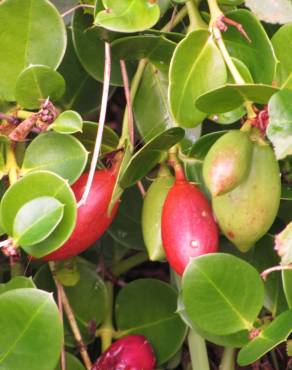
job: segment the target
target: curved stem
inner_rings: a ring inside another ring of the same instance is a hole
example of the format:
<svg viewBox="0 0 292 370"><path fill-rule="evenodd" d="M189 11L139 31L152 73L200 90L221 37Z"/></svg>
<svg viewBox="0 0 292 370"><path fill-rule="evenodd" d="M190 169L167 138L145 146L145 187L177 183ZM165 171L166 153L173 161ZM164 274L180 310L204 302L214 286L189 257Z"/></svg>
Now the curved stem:
<svg viewBox="0 0 292 370"><path fill-rule="evenodd" d="M111 269L111 273L116 277L117 277L131 269L147 261L148 261L148 257L147 253L143 252L140 252L128 258L123 260L116 265Z"/></svg>
<svg viewBox="0 0 292 370"><path fill-rule="evenodd" d="M89 173L86 185L81 199L78 203L78 207L79 207L85 204L88 198L92 184L100 150L102 142L103 133L105 122L106 117L107 105L109 93L110 82L111 68L111 58L110 45L106 41L105 46L105 59L104 78L102 98L101 106L100 111L99 122L94 150Z"/></svg>
<svg viewBox="0 0 292 370"><path fill-rule="evenodd" d="M7 148L6 155L6 170L8 173L9 180L10 186L14 184L17 180L18 179L18 175L19 167L18 167L14 151L14 147L12 144Z"/></svg>
<svg viewBox="0 0 292 370"><path fill-rule="evenodd" d="M197 4L195 4L194 0L191 0L186 3L186 7L188 12L190 23L188 30L188 33L194 31L198 29L206 29L209 27L208 26L204 21L201 16L199 11L198 8Z"/></svg>
<svg viewBox="0 0 292 370"><path fill-rule="evenodd" d="M193 330L190 330L189 334L188 335L188 343L191 359L192 366L192 370L210 370L206 345L206 341Z"/></svg>
<svg viewBox="0 0 292 370"><path fill-rule="evenodd" d="M235 349L233 348L225 347L221 361L219 369L222 370L234 370L235 368Z"/></svg>
<svg viewBox="0 0 292 370"><path fill-rule="evenodd" d="M185 7L183 7L176 15L173 20L169 21L161 30L161 32L168 32L177 25L187 16L188 12L187 8Z"/></svg>
<svg viewBox="0 0 292 370"><path fill-rule="evenodd" d="M110 281L106 283L107 292L106 313L106 315L101 326L98 330L96 334L100 336L101 338L102 348L102 352L106 351L110 346L115 332L113 326L112 318L113 306L113 285Z"/></svg>
<svg viewBox="0 0 292 370"><path fill-rule="evenodd" d="M89 8L94 9L95 7L94 5L84 4L79 4L74 7L68 10L62 14L61 15L62 19L63 18L76 10L80 8Z"/></svg>

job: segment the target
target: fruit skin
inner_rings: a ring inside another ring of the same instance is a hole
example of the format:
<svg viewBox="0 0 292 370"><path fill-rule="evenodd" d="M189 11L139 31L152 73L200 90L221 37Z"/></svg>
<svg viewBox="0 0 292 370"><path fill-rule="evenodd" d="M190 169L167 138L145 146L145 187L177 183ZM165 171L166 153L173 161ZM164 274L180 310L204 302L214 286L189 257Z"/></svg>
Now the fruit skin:
<svg viewBox="0 0 292 370"><path fill-rule="evenodd" d="M129 335L113 343L108 350L103 353L97 360L93 366L91 370L154 370L155 362L156 362L154 354L152 348L145 337L140 335Z"/></svg>
<svg viewBox="0 0 292 370"><path fill-rule="evenodd" d="M247 252L270 228L277 214L280 202L281 188L279 167L273 151L269 145L255 142L253 145L253 156L250 171L246 179L233 190L223 196L214 197L212 203L215 216L223 233L242 252Z"/></svg>
<svg viewBox="0 0 292 370"><path fill-rule="evenodd" d="M169 191L175 181L174 177L171 174L168 169L162 168L156 180L152 183L148 189L143 202L142 215L142 229L145 245L148 252L149 258L152 261L158 261L165 260L165 253L162 245L161 230L161 216L164 202Z"/></svg>
<svg viewBox="0 0 292 370"><path fill-rule="evenodd" d="M251 163L253 149L253 145L249 135L249 133L237 130L232 130L218 139L208 152L203 165L203 177L206 185L213 196L221 195L230 191L240 184L248 174Z"/></svg>
<svg viewBox="0 0 292 370"><path fill-rule="evenodd" d="M172 187L168 194L163 207L162 218L162 235L163 245L167 259L171 267L180 275L182 275L191 258L199 256L208 253L216 252L218 249L218 229L213 217L211 208L208 201L204 195L195 185L191 184L185 180L177 178L176 182Z"/></svg>
<svg viewBox="0 0 292 370"><path fill-rule="evenodd" d="M44 260L51 261L63 260L75 256L88 248L102 236L113 220L118 207L118 202L114 207L110 216L107 212L116 179L116 167L112 168L99 170L95 172L92 186L89 195L87 203L79 208L78 207L76 225L70 237L63 246L43 258ZM89 173L84 173L72 186L72 191L73 189L77 201L80 200L84 191Z"/></svg>

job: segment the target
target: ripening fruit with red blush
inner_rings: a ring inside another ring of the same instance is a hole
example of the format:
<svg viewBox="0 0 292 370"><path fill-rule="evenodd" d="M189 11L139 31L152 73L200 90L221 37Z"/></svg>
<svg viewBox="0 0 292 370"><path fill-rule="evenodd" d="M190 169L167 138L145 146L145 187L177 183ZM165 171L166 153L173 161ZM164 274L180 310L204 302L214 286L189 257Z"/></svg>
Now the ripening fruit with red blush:
<svg viewBox="0 0 292 370"><path fill-rule="evenodd" d="M212 214L212 210L206 197L195 185L190 183L185 180L184 175L176 176L176 181L170 190L167 196L163 207L162 216L162 240L167 259L171 267L180 275L182 275L191 258L218 251L218 229Z"/></svg>
<svg viewBox="0 0 292 370"><path fill-rule="evenodd" d="M145 337L140 335L129 335L113 343L108 350L103 353L97 360L93 366L91 370L154 370L156 360L151 346Z"/></svg>
<svg viewBox="0 0 292 370"><path fill-rule="evenodd" d="M116 167L114 166L110 169L104 169L96 171L94 177L91 189L86 204L85 204L78 208L76 225L73 232L68 240L57 250L44 257L45 260L52 261L63 260L77 255L84 251L99 239L110 225L116 213L118 206L118 202L114 207L110 215L108 215L108 208L116 180ZM81 198L85 188L88 176L88 173L85 173L72 185L72 189L78 202Z"/></svg>

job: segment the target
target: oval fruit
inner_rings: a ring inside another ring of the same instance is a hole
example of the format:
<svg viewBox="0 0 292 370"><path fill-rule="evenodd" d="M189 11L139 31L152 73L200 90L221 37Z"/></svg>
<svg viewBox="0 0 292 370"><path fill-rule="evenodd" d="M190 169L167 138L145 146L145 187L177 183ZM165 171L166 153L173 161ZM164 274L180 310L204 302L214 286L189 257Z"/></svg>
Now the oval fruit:
<svg viewBox="0 0 292 370"><path fill-rule="evenodd" d="M140 335L129 335L113 343L108 350L101 355L93 366L91 370L115 370L119 369L124 370L154 370L156 360L151 346L145 337Z"/></svg>
<svg viewBox="0 0 292 370"><path fill-rule="evenodd" d="M272 148L266 144L260 144L256 142L253 145L253 156L250 171L246 179L233 190L224 195L213 198L213 209L217 220L221 229L225 235L231 242L235 244L240 251L245 252L249 250L270 228L277 214L280 202L281 188L279 167Z"/></svg>
<svg viewBox="0 0 292 370"><path fill-rule="evenodd" d="M148 252L149 258L152 261L158 261L166 259L162 244L161 231L161 218L163 205L167 195L175 180L167 168L162 167L156 180L152 183L148 189L143 202L142 217L142 229L145 245Z"/></svg>
<svg viewBox="0 0 292 370"><path fill-rule="evenodd" d="M167 259L171 267L180 275L182 275L187 265L192 257L196 257L207 253L216 252L218 249L218 229L213 217L211 208L208 201L202 192L194 185L181 178L177 178L175 183L170 190L167 196L163 207L162 218L162 240Z"/></svg>
<svg viewBox="0 0 292 370"><path fill-rule="evenodd" d="M233 130L220 137L211 148L205 158L203 166L203 175L205 183L212 195L213 196L221 195L232 190L241 183L248 174L251 164L253 145L248 133L237 130Z"/></svg>
<svg viewBox="0 0 292 370"><path fill-rule="evenodd" d="M118 202L115 206L111 214L108 216L108 209L116 179L116 169L114 167L110 169L104 169L96 171L94 177L92 186L86 204L78 208L76 225L70 237L65 244L55 251L44 257L45 260L50 261L62 260L75 256L88 248L102 236L111 223L116 213L118 206ZM85 188L88 176L88 173L85 173L71 186L77 200L81 199L83 193Z"/></svg>

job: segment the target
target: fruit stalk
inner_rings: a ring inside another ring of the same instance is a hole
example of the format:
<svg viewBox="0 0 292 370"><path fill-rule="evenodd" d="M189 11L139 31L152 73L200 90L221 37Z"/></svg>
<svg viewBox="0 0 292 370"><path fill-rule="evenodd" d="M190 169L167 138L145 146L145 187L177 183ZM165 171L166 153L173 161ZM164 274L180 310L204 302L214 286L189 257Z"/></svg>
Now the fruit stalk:
<svg viewBox="0 0 292 370"><path fill-rule="evenodd" d="M210 368L208 359L208 355L205 340L200 336L193 330L190 330L189 334L188 335L188 343L190 354L191 359L192 367L193 370L210 370ZM226 370L228 369L223 369Z"/></svg>
<svg viewBox="0 0 292 370"><path fill-rule="evenodd" d="M113 337L114 331L112 319L113 303L113 293L114 295L113 288L113 284L110 282L106 282L107 294L106 310L106 314L102 324L97 333L99 334L101 338L102 352L106 351L111 345Z"/></svg>
<svg viewBox="0 0 292 370"><path fill-rule="evenodd" d="M235 348L225 347L220 365L219 369L222 370L234 370L235 366Z"/></svg>

